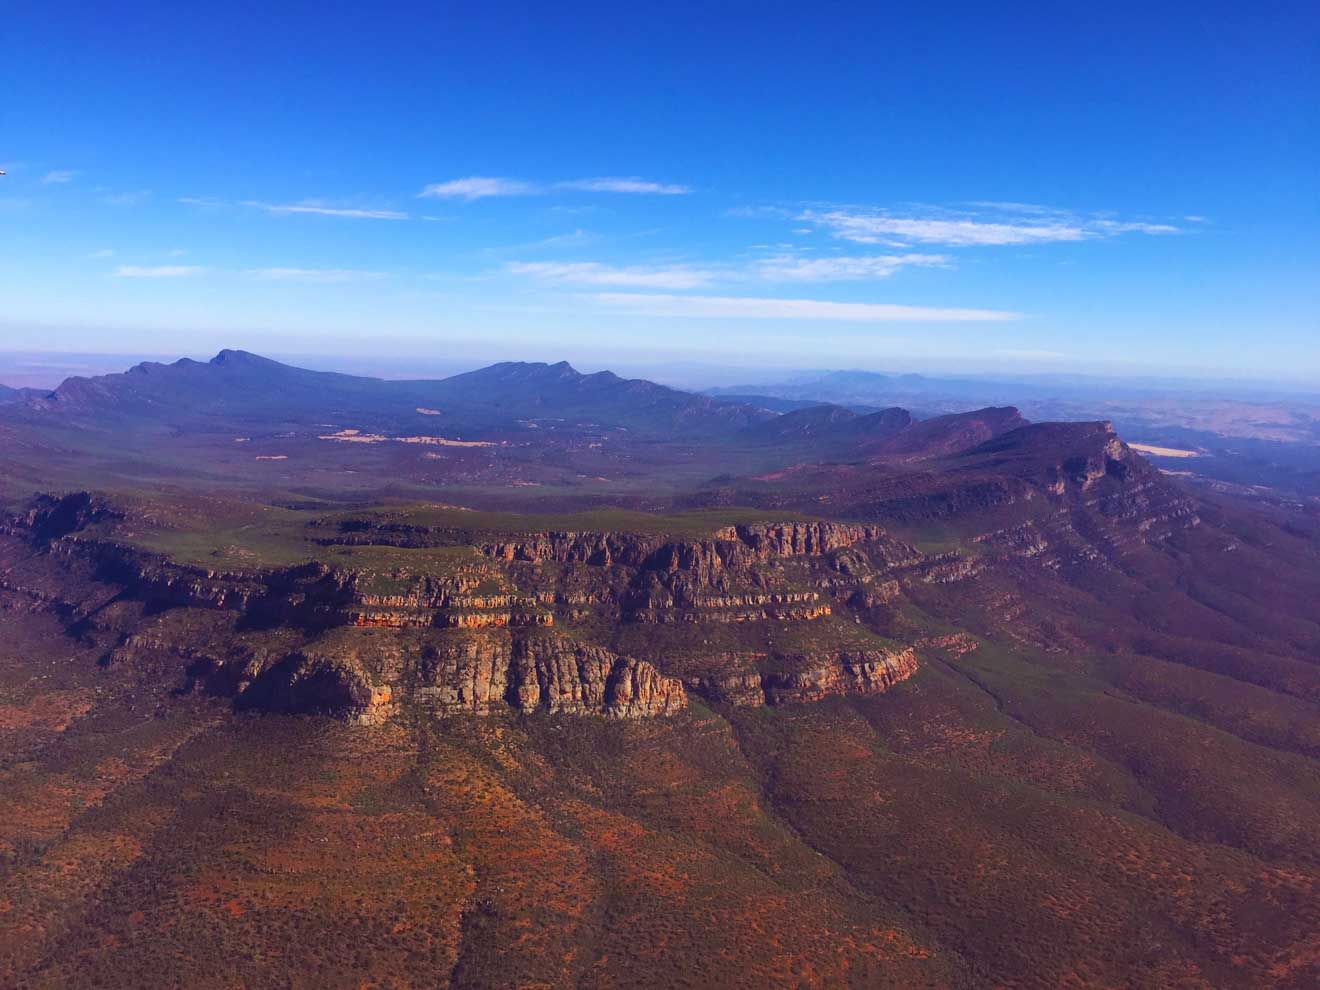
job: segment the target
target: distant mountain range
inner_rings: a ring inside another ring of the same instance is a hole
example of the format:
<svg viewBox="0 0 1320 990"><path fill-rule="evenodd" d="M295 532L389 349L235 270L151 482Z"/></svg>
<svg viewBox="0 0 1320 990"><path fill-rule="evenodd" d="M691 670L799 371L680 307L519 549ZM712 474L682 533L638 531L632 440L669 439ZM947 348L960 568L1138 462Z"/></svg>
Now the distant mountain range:
<svg viewBox="0 0 1320 990"><path fill-rule="evenodd" d="M130 437L351 429L384 436L443 437L451 440L501 442L547 436L578 437L582 445L605 433L647 441L684 439L703 444L764 449L801 458L916 460L963 451L1030 421L1110 421L1124 438L1148 445L1157 460L1163 448L1200 455L1162 461L1171 469L1249 490L1254 485L1305 496L1320 494L1320 407L1095 392L1094 383L1077 385L1076 395L1061 384L1016 384L844 370L804 377L776 385L738 386L703 395L605 371L584 375L567 363L505 362L440 380L390 380L300 368L240 350L224 350L208 361L143 362L119 374L69 378L52 391L0 386L0 421L48 430L75 425L78 431L60 441L80 446L99 433Z"/></svg>
<svg viewBox="0 0 1320 990"><path fill-rule="evenodd" d="M103 429L133 424L146 428L189 431L242 430L253 424L282 427L353 424L357 429L384 430L400 434L445 432L449 436L490 437L534 429L542 432L621 430L643 437L774 446L786 454L801 446L801 457L918 459L958 453L1027 423L1015 407L995 407L920 420L900 406L866 412L834 404L812 405L789 399L768 409L758 397L709 397L638 379L624 379L608 371L584 375L567 363L506 362L439 380L399 381L307 370L239 350L223 350L207 363L184 358L171 364L145 362L119 374L70 378L50 393L11 389L11 414L41 421L54 417Z"/></svg>
<svg viewBox="0 0 1320 990"><path fill-rule="evenodd" d="M1247 384L1133 379L1125 382L1075 376L1016 382L969 378L936 378L910 374L890 375L854 370L799 375L779 383L724 387L707 392L718 400L782 412L828 403L863 413L898 405L910 410L917 419L1011 404L1032 421L1111 421L1122 436L1154 448L1188 452L1200 456L1167 462L1169 467L1246 491L1258 486L1306 497L1320 496L1320 397Z"/></svg>
<svg viewBox="0 0 1320 990"><path fill-rule="evenodd" d="M223 350L207 363L184 358L171 364L144 362L121 374L69 378L52 392L29 399L31 410L78 416L148 418L158 425L198 426L214 420L300 423L348 416L372 428L386 423L399 428L434 426L437 420L469 430L500 428L541 419L673 435L738 429L771 416L742 404L728 404L647 381L623 379L607 371L584 376L566 362L556 364L507 362L440 380L387 380L302 369L239 350Z"/></svg>

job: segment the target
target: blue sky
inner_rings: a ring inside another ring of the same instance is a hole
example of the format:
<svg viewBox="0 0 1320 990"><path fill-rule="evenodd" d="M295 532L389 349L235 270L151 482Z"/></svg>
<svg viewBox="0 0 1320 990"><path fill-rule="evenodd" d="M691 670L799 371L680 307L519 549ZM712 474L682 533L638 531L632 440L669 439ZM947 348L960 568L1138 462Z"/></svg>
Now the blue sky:
<svg viewBox="0 0 1320 990"><path fill-rule="evenodd" d="M983 5L846 4L424 5L77 5L17 3L0 34L0 224L7 256L0 274L0 349L202 354L230 345L264 352L461 359L570 359L587 366L666 359L783 367L1197 373L1303 379L1320 375L1319 18L1312 4L1064 4L1016 13Z"/></svg>

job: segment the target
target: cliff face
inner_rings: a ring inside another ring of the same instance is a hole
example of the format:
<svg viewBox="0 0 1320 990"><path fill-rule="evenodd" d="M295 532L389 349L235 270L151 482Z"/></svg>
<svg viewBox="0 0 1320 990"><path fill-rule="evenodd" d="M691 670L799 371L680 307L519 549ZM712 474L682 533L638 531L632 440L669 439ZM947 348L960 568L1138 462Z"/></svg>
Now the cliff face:
<svg viewBox="0 0 1320 990"><path fill-rule="evenodd" d="M692 685L695 690L714 701L741 706L776 705L817 701L829 696L852 694L866 695L882 693L916 673L919 663L912 648L891 650L841 651L834 655L798 654L784 658L784 668L764 672L747 669L695 678Z"/></svg>
<svg viewBox="0 0 1320 990"><path fill-rule="evenodd" d="M388 571L354 570L315 562L293 567L243 571L183 565L134 547L72 532L51 541L48 556L87 564L148 611L120 630L106 662L161 670L185 662L190 684L234 696L241 707L288 712L322 712L374 723L410 708L489 715L503 711L629 718L674 715L688 703L683 681L662 672L665 651L652 645L650 659L550 632L557 618L608 629L647 624L667 627L742 624L753 642L766 635L751 628L774 622L777 628L827 619L844 603L875 609L899 593L896 579L877 579L876 564L921 556L870 525L794 522L728 527L705 539L675 540L635 534L546 532L497 543L474 541L443 574L400 567ZM709 675L689 678L688 685L718 703L763 705L813 700L830 694L879 692L913 673L912 652L841 651L828 647L784 656L769 673L715 663ZM408 531L409 542L436 535Z"/></svg>
<svg viewBox="0 0 1320 990"><path fill-rule="evenodd" d="M373 724L393 716L405 703L442 713L494 714L501 711L623 718L640 718L675 714L687 706L686 694L679 680L662 676L651 664L556 636L515 639L505 632L423 642L409 641L380 644L357 641L314 644L291 653L262 670L240 691L240 706L298 713L329 713Z"/></svg>

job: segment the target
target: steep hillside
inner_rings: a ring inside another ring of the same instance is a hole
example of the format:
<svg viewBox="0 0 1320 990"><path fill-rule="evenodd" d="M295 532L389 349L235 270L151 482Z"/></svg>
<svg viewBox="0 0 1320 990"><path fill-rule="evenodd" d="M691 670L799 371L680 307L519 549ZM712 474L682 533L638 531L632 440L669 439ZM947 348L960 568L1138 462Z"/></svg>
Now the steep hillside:
<svg viewBox="0 0 1320 990"><path fill-rule="evenodd" d="M936 417L915 423L889 437L883 437L876 442L864 444L862 450L873 456L902 460L925 460L943 457L962 452L1026 424L1018 410L1012 407L985 409Z"/></svg>
<svg viewBox="0 0 1320 990"><path fill-rule="evenodd" d="M869 442L889 437L909 427L914 422L908 410L893 408L864 414L836 405L819 405L791 411L747 428L741 436L756 442L784 444L807 442L818 444L817 452L845 453Z"/></svg>

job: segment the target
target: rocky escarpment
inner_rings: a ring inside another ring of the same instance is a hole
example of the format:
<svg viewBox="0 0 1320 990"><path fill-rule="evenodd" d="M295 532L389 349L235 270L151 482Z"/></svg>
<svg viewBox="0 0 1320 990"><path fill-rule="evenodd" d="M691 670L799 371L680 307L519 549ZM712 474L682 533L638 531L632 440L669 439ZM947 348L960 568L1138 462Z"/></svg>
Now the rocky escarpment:
<svg viewBox="0 0 1320 990"><path fill-rule="evenodd" d="M917 657L911 648L886 650L844 650L832 655L796 654L780 658L774 669L762 670L752 665L753 658L745 658L742 669L691 678L689 683L694 690L713 702L745 706L775 705L816 701L834 695L882 693L913 675L918 667Z"/></svg>
<svg viewBox="0 0 1320 990"><path fill-rule="evenodd" d="M861 540L878 540L880 531L873 527L840 527L838 532L786 528L734 538L662 543L643 557L640 566L571 563L568 570L541 570L544 561L484 561L484 547L473 547L470 561L441 576L401 567L388 571L358 570L314 561L292 567L227 570L179 563L129 544L70 536L52 541L49 553L93 559L102 578L123 585L135 597L159 607L214 608L241 612L254 621L326 628L344 625L385 628L425 628L552 627L557 609L576 619L594 610L616 621L665 624L703 622L808 621L832 614L831 596L845 598L874 579L858 559L814 553L820 547L856 547ZM814 588L783 570L758 565L797 558L819 558L831 576L813 578ZM546 545L554 545L555 534L547 534Z"/></svg>
<svg viewBox="0 0 1320 990"><path fill-rule="evenodd" d="M914 549L889 538L879 526L823 521L750 523L719 528L706 538L680 539L654 534L572 531L533 532L488 539L470 531L385 521L351 520L341 522L335 535L318 537L323 544L372 545L416 548L465 546L508 570L515 583L534 590L535 602L579 619L591 608L606 608L616 621L661 624L706 622L737 623L767 620L810 621L833 613L829 597L841 590L844 598L872 577L856 573L864 557L844 557L853 548L862 548L882 561L918 557ZM458 622L449 617L435 621L439 625L553 625L553 617L534 611L528 598L505 617L488 622L478 614ZM826 579L805 588L777 566L788 562L822 558L846 587ZM359 601L367 607L353 619L361 624L424 624L419 616L379 609L392 603Z"/></svg>
<svg viewBox="0 0 1320 990"><path fill-rule="evenodd" d="M21 516L0 526L0 532L21 533L37 545L47 545L53 541L107 519L120 517L103 499L84 491L60 495L42 494L37 496L32 506Z"/></svg>
<svg viewBox="0 0 1320 990"><path fill-rule="evenodd" d="M485 539L470 529L359 519L337 522L333 534L320 537L318 541L328 545L386 545L407 548L474 546L485 556L509 562L611 565L656 569L694 566L694 561L705 560L720 566L736 566L772 558L820 554L884 537L884 530L879 526L821 521L740 524L717 529L708 540L683 541L656 534L592 531L544 531Z"/></svg>
<svg viewBox="0 0 1320 990"><path fill-rule="evenodd" d="M615 654L603 648L556 637L534 637L523 639L472 639L427 646L417 668L413 697L437 707L485 713L498 706L508 706L525 713L599 714L611 717L636 717L671 714L686 706L686 695L679 680L662 676L652 664Z"/></svg>
<svg viewBox="0 0 1320 990"><path fill-rule="evenodd" d="M638 718L681 712L690 690L716 705L777 705L883 692L913 675L918 658L887 631L898 623L894 600L977 578L1002 563L1026 561L1055 570L1074 560L1105 563L1120 539L1143 539L1149 509L1171 506L1164 488L1103 435L1096 460L1060 458L1064 493L1044 490L1039 459L1019 465L1007 483L1035 490L1032 516L960 540L940 553L923 553L872 524L822 521L762 522L716 527L703 536L569 530L495 534L420 525L377 517L309 526L317 542L339 546L330 559L286 567L231 569L185 564L120 540L107 507L87 495L45 500L9 527L45 560L75 562L115 589L116 609L87 616L86 623L108 622L106 663L135 665L153 677L185 672L188 685L234 697L242 707L289 712L324 712L371 723L413 711L479 714L513 713ZM1004 453L983 450L978 457L1020 457L1021 442Z"/></svg>
<svg viewBox="0 0 1320 990"><path fill-rule="evenodd" d="M1160 475L1159 471L1120 439L1108 420L1095 422L1035 424L1007 433L971 451L967 457L1032 483L1075 511L1094 516L1094 523L1120 523L1128 530L1119 539L1154 539L1171 526L1180 527L1198 524L1194 503L1187 495Z"/></svg>
<svg viewBox="0 0 1320 990"><path fill-rule="evenodd" d="M558 636L513 638L506 633L380 643L338 640L311 644L280 659L254 676L238 695L241 706L298 713L329 713L366 722L381 722L409 704L439 713L493 714L503 711L632 719L676 714L687 706L687 696L679 680L661 675L652 664ZM217 668L204 672L214 678Z"/></svg>

